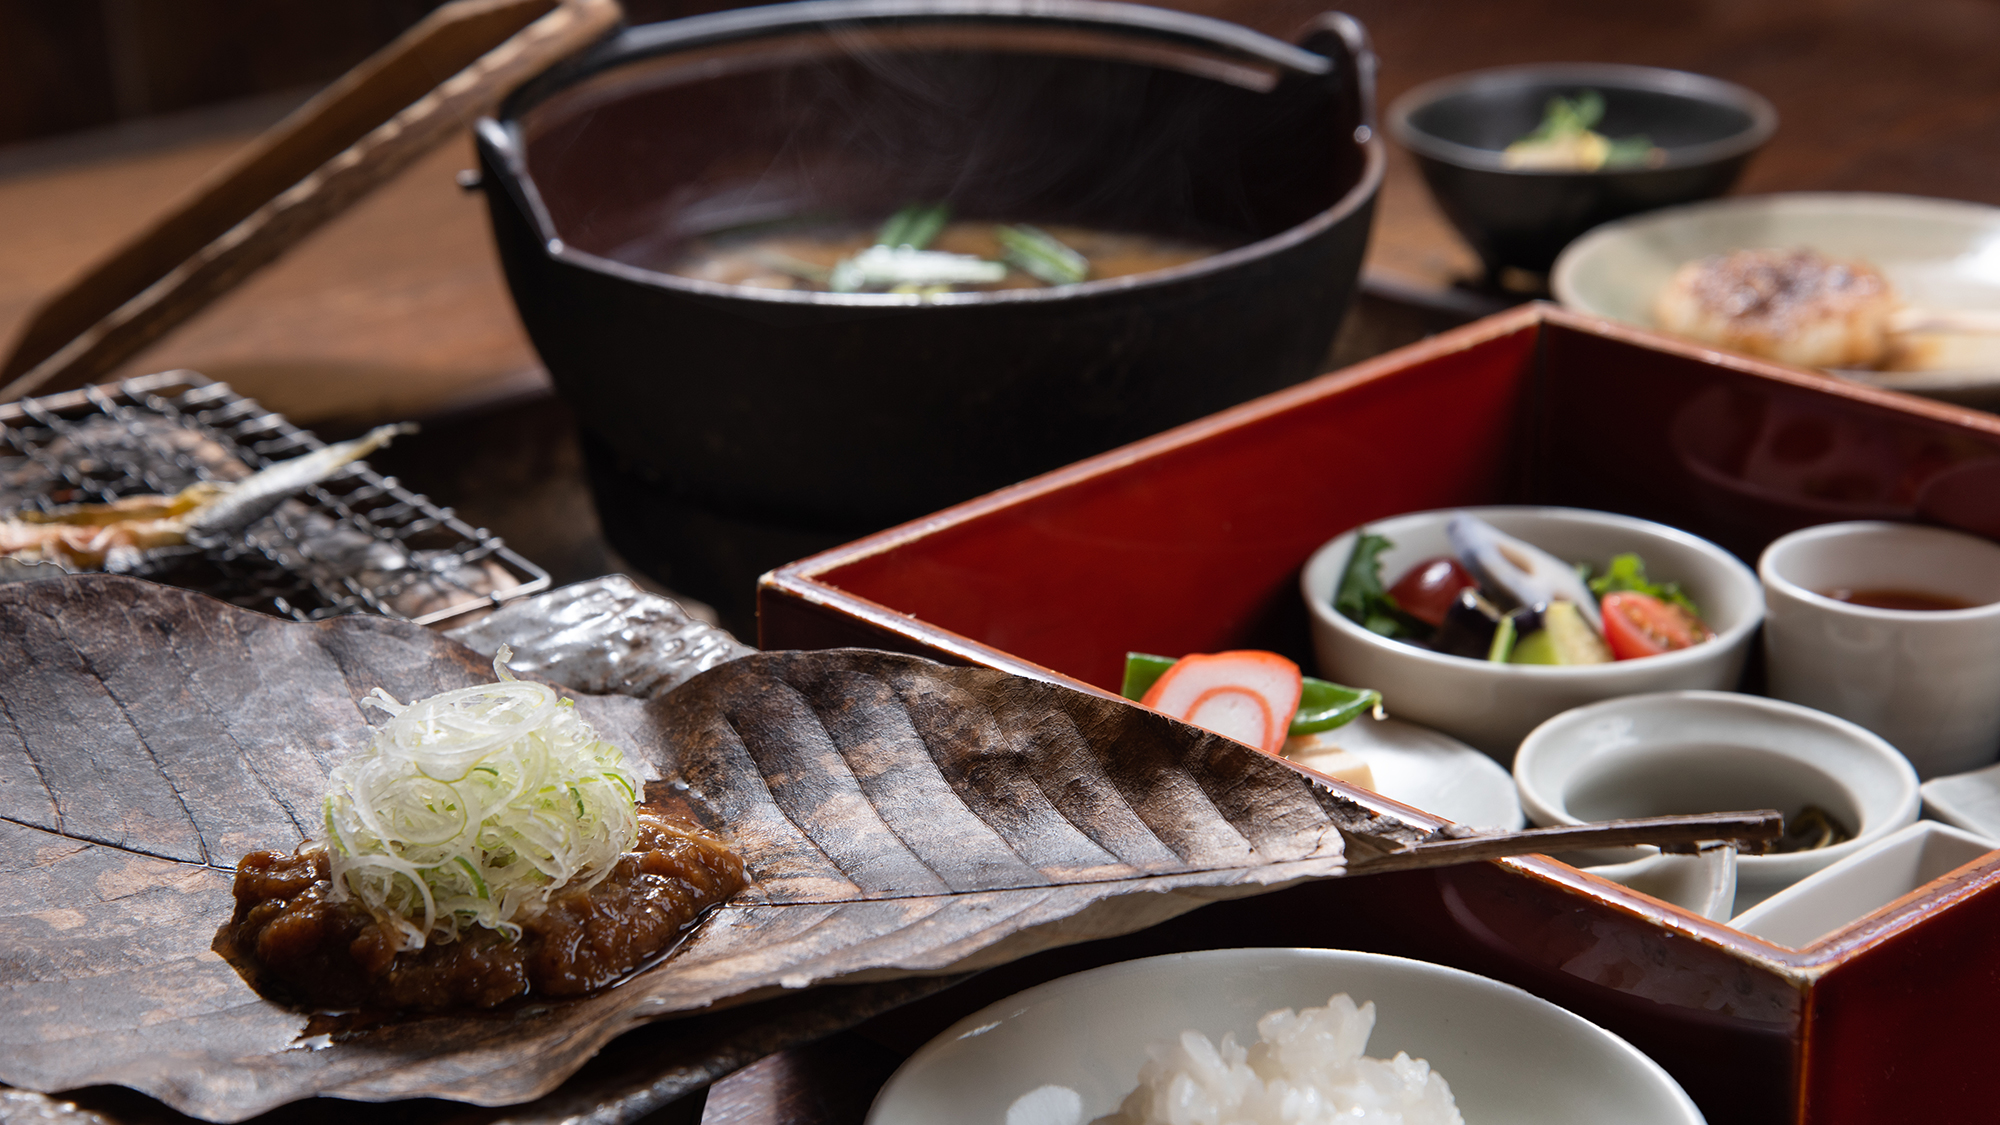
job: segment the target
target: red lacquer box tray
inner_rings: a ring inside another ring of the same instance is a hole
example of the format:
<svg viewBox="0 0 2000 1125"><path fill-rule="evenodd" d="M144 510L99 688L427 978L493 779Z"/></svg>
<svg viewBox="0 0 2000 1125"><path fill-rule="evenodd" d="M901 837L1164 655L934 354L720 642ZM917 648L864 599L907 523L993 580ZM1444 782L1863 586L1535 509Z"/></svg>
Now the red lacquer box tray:
<svg viewBox="0 0 2000 1125"><path fill-rule="evenodd" d="M2000 418L1715 352L1551 307L1529 305L772 572L759 588L760 638L765 648L880 647L989 666L1115 693L1125 651L1182 652L1268 647L1313 664L1297 573L1314 548L1350 526L1412 510L1492 503L1552 503L1627 513L1692 530L1752 561L1770 539L1804 525L1854 518L1922 520L2000 536ZM1778 947L1543 857L1319 883L1200 912L1230 911L1225 944L1309 944L1383 950L1453 964L1519 984L1615 1030L1668 1066L1713 1121L1843 1123L2000 1119L1990 1061L2000 1040L2000 853L1991 853L1802 950Z"/></svg>

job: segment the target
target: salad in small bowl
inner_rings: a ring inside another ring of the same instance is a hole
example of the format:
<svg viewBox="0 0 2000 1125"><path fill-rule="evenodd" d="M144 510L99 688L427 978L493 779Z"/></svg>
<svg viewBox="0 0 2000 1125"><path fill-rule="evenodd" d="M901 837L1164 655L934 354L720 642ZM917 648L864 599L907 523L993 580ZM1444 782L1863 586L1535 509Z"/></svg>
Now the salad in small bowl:
<svg viewBox="0 0 2000 1125"><path fill-rule="evenodd" d="M1390 713L1438 728L1508 763L1521 739L1540 722L1572 707L1620 695L1666 690L1734 688L1764 609L1757 577L1745 564L1714 544L1658 523L1602 512L1550 507L1487 507L1413 513L1354 528L1316 551L1301 574L1320 671L1331 679L1379 688Z"/></svg>

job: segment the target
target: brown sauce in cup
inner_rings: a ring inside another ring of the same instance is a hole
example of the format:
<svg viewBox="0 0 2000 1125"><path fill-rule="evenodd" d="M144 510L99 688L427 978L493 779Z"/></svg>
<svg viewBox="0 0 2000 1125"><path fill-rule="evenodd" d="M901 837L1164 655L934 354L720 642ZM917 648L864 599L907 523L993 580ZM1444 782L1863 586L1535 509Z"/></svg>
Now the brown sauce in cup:
<svg viewBox="0 0 2000 1125"><path fill-rule="evenodd" d="M1973 608L1975 603L1960 598L1902 589L1840 589L1819 591L1823 596L1851 604L1882 609L1912 611L1949 611Z"/></svg>

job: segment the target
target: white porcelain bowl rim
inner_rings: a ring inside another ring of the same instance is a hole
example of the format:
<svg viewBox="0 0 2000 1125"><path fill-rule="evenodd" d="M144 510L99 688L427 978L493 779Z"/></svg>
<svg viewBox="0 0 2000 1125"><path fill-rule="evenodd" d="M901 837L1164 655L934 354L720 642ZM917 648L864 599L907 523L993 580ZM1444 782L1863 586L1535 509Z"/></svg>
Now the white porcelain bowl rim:
<svg viewBox="0 0 2000 1125"><path fill-rule="evenodd" d="M1785 550L1821 540L1882 533L1908 534L1912 538L1943 538L1989 544L1988 540L1952 529L1888 521L1844 521L1812 526L1789 533L1772 542L1760 556L1757 569L1759 577L1782 593L1813 605L1832 608L1860 617L1888 621L1950 622L2000 616L2000 600L1956 610L1900 610L1861 605L1828 597L1790 580L1777 571L1775 557Z"/></svg>
<svg viewBox="0 0 2000 1125"><path fill-rule="evenodd" d="M1378 635L1334 610L1330 600L1305 586L1304 579L1322 556L1344 549L1364 528L1375 531L1439 522L1461 512L1483 517L1494 514L1522 514L1612 527L1679 544L1715 560L1749 596L1754 608L1706 643L1723 647L1755 630L1762 623L1762 595L1757 575L1738 558L1705 539L1655 521L1589 509L1528 505L1490 505L1436 509L1407 513L1358 525L1329 540L1313 553L1302 572L1302 592L1312 615L1343 634L1413 661L1460 669L1483 662L1428 650ZM1611 682L1644 676L1650 672L1699 661L1708 655L1705 644L1639 659L1603 664L1567 667L1538 665L1490 664L1485 666L1492 675L1577 679L1590 678ZM1643 547L1636 544L1634 550L1644 556Z"/></svg>
<svg viewBox="0 0 2000 1125"><path fill-rule="evenodd" d="M1909 760L1881 737L1848 720L1793 703L1733 692L1690 690L1622 696L1566 710L1541 724L1522 741L1513 770L1522 805L1533 823L1584 824L1563 805L1545 795L1535 768L1541 756L1568 730L1622 710L1645 708L1670 700L1716 708L1764 712L1802 730L1815 729L1869 754L1901 783L1891 802L1894 811L1846 842L1808 852L1737 856L1739 870L1751 871L1796 868L1816 870L1870 846L1913 822L1920 804L1919 779Z"/></svg>

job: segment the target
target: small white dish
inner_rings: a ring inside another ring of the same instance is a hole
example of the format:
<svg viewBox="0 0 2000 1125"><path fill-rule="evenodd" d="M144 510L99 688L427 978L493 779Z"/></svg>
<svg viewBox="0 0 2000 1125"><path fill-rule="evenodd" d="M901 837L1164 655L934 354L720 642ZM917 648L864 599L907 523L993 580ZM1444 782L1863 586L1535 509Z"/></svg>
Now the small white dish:
<svg viewBox="0 0 2000 1125"><path fill-rule="evenodd" d="M1051 1086L1076 1094L1039 1093L1038 1125L1082 1125L1115 1110L1137 1083L1148 1045L1192 1028L1217 1041L1230 1031L1244 1044L1257 1042L1256 1020L1273 1009L1323 1006L1336 992L1376 1004L1377 1021L1366 1054L1387 1059L1402 1051L1426 1060L1445 1078L1466 1121L1487 1125L1599 1125L1694 1125L1704 1120L1690 1098L1660 1066L1617 1036L1521 989L1463 971L1409 959L1338 950L1277 948L1202 951L1129 961L1065 977L1017 994L960 1021L916 1052L884 1085L866 1119L868 1125L1003 1124L1017 1100Z"/></svg>
<svg viewBox="0 0 2000 1125"><path fill-rule="evenodd" d="M2000 754L2000 544L1950 529L1895 522L1857 521L1811 526L1780 537L1765 549L1757 565L1767 607L1764 639L1770 695L1849 719L1884 737L1911 760L1923 778L1958 773L1993 763ZM1839 600L1825 593L1838 590L1909 592L1957 599L1968 607L1943 610L1886 609Z"/></svg>
<svg viewBox="0 0 2000 1125"><path fill-rule="evenodd" d="M2000 763L1977 770L1935 778L1922 784L1920 791L1925 815L1955 827L2000 841Z"/></svg>
<svg viewBox="0 0 2000 1125"><path fill-rule="evenodd" d="M1308 607L1320 675L1337 682L1381 690L1388 713L1437 728L1508 764L1522 738L1540 722L1570 708L1615 696L1681 689L1734 687L1764 609L1756 577L1740 560L1710 542L1658 523L1610 513L1555 507L1477 507L1414 513L1376 521L1344 533L1314 552L1301 573L1301 590ZM1394 545L1380 556L1385 586L1423 559L1451 554L1444 525L1461 510L1569 562L1587 562L1600 569L1617 553L1639 553L1654 581L1680 581L1718 636L1704 644L1647 658L1580 667L1498 664L1439 653L1377 635L1335 611L1332 599L1361 530L1387 537Z"/></svg>
<svg viewBox="0 0 2000 1125"><path fill-rule="evenodd" d="M1831 257L1864 260L1879 268L1905 303L1934 311L1988 311L2000 309L2000 208L1961 201L1870 193L1786 193L1729 198L1668 208L1602 225L1566 247L1553 268L1550 287L1563 305L1642 327L1654 327L1651 305L1674 271L1686 261L1742 249L1813 249ZM2000 338L1987 333L1928 336L1920 370L1895 372L1841 371L1842 376L1881 386L1987 406L2000 404Z"/></svg>
<svg viewBox="0 0 2000 1125"><path fill-rule="evenodd" d="M1326 733L1323 739L1365 760L1374 778L1376 793L1454 822L1475 828L1510 831L1524 827L1525 820L1511 775L1491 758L1456 739L1426 727L1391 717L1377 720L1365 716Z"/></svg>
<svg viewBox="0 0 2000 1125"><path fill-rule="evenodd" d="M1811 945L1945 874L1986 855L1997 846L1994 840L1932 821L1919 820L1774 895L1730 921L1733 928L1781 946L1798 949Z"/></svg>
<svg viewBox="0 0 2000 1125"><path fill-rule="evenodd" d="M1918 779L1908 760L1881 738L1852 723L1795 704L1728 692L1689 691L1626 697L1568 711L1540 726L1523 743L1513 771L1525 812L1535 825L1570 824L1630 817L1775 808L1789 818L1806 805L1819 806L1855 833L1851 840L1822 849L1781 854L1739 855L1733 915L1913 822L1919 810ZM1578 853L1585 861L1620 862L1655 853L1653 849L1627 848Z"/></svg>
<svg viewBox="0 0 2000 1125"><path fill-rule="evenodd" d="M1715 847L1693 855L1658 853L1624 863L1589 866L1583 870L1713 921L1725 921L1733 914L1737 885L1738 852L1732 846Z"/></svg>

